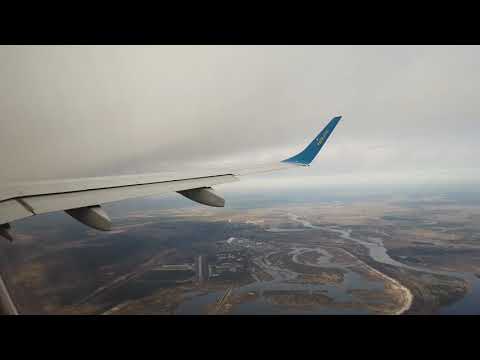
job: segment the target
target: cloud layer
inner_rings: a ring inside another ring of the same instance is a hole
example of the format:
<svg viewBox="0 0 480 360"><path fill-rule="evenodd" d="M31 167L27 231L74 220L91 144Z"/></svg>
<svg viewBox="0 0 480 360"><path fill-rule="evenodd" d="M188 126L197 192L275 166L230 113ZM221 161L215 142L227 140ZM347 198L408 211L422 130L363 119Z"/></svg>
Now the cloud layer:
<svg viewBox="0 0 480 360"><path fill-rule="evenodd" d="M3 46L0 50L0 98L1 182L69 177L97 176L121 173L157 172L163 169L225 164L242 166L252 162L282 159L302 149L334 115L343 115L343 119L310 170L251 180L244 185L286 184L371 183L478 183L480 176L477 164L480 153L477 138L480 128L480 48L461 46L237 46L23 46L19 47Z"/></svg>

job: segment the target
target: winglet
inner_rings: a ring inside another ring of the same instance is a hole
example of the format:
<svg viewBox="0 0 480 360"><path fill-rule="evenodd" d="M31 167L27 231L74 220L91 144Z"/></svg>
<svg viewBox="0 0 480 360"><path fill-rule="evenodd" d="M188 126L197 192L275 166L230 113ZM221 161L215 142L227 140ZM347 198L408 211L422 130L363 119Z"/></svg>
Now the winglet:
<svg viewBox="0 0 480 360"><path fill-rule="evenodd" d="M292 157L282 161L283 162L292 163L304 166L308 166L313 160L321 149L336 126L340 120L342 116L338 116L333 118L319 134L303 151Z"/></svg>

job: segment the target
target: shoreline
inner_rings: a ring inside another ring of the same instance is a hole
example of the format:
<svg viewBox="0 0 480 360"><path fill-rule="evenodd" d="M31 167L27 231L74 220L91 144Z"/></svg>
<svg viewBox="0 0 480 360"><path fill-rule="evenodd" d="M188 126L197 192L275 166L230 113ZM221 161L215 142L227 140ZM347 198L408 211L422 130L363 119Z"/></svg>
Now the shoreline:
<svg viewBox="0 0 480 360"><path fill-rule="evenodd" d="M403 300L404 298L404 305L398 310L393 313L393 315L401 315L409 310L413 302L413 295L411 291L397 280L385 274L369 265L348 251L342 248L345 253L354 258L369 270L385 280L386 280L393 284L398 288L404 293Z"/></svg>

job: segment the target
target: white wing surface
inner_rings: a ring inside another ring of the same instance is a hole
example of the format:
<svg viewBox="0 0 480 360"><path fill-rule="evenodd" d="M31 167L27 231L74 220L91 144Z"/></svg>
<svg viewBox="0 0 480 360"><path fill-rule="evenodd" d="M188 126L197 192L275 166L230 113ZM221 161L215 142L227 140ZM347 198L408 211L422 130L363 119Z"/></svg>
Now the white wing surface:
<svg viewBox="0 0 480 360"><path fill-rule="evenodd" d="M312 142L300 153L288 159L272 164L254 166L246 169L213 170L195 174L181 173L168 173L103 177L47 181L32 183L21 183L0 187L0 235L12 239L10 232L10 222L39 214L63 210L76 219L87 225L100 230L109 230L111 225L108 216L101 208L101 204L132 198L152 196L170 192L177 192L194 201L211 206L224 206L224 200L212 191L212 186L237 181L245 176L276 171L301 166L308 166L318 153L339 121L341 117L334 117Z"/></svg>

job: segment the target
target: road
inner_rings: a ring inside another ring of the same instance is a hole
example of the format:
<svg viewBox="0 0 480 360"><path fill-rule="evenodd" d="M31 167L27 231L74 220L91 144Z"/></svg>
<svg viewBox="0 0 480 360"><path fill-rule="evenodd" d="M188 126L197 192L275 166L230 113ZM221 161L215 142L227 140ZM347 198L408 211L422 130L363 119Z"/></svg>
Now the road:
<svg viewBox="0 0 480 360"><path fill-rule="evenodd" d="M233 290L233 288L232 286L228 288L224 294L219 300L213 313L216 314L218 314L222 309L226 303L231 294Z"/></svg>

